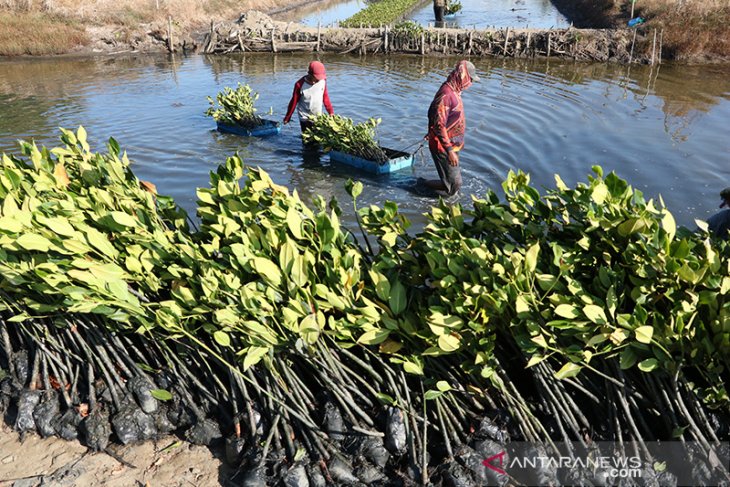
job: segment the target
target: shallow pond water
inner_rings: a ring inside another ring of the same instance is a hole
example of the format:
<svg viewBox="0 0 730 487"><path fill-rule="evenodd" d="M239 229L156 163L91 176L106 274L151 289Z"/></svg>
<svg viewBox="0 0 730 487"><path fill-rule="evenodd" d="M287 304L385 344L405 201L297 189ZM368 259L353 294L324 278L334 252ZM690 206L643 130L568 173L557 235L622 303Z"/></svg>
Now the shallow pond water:
<svg viewBox="0 0 730 487"><path fill-rule="evenodd" d="M570 185L585 180L595 163L615 172L650 197L661 196L681 224L692 225L694 218L705 218L717 210L720 189L729 185L730 66L623 66L577 63L561 60L474 59L483 80L463 94L467 123L466 146L462 154L464 185L461 201L468 205L471 194L481 195L491 188L501 194L500 184L509 170L527 170L537 188L553 188L556 172ZM295 81L304 74L310 58L302 55L249 55L220 57L179 57L157 56L0 60L0 152L16 152L15 140L32 138L47 146L58 143L58 127L85 126L95 149L101 151L107 138L113 136L128 153L138 177L154 182L161 193L173 195L187 210L195 209L195 187L208 185L208 172L238 150L249 164L262 166L277 182L297 189L306 200L315 194L335 196L347 207L344 183L350 176L363 180L365 186L360 205L393 200L419 227L433 200L412 194L410 188L416 176L436 177L430 156L418 157L414 167L389 176L375 177L329 163L329 156L303 152L297 123L285 126L279 136L261 139L217 133L213 120L205 116L206 97L242 81L260 93L258 105L263 113L272 107L274 119L282 119ZM359 121L371 116L383 118L379 131L382 145L400 150L418 142L426 130L426 113L430 100L457 59L398 56L357 57L329 55L321 57L328 69L329 90L336 112Z"/></svg>

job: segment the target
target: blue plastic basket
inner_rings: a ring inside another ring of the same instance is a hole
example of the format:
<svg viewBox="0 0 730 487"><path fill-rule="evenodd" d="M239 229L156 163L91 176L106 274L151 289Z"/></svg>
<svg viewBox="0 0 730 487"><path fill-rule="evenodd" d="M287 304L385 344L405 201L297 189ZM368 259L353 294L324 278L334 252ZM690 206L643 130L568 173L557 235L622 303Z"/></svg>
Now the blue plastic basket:
<svg viewBox="0 0 730 487"><path fill-rule="evenodd" d="M353 155L337 151L330 151L330 161L349 165L376 174L384 174L411 167L413 163L413 155L408 153L382 147L381 148L389 158L386 162L380 163L370 160L354 156Z"/></svg>
<svg viewBox="0 0 730 487"><path fill-rule="evenodd" d="M225 132L245 136L249 136L264 137L279 134L281 130L281 125L279 121L268 120L264 119L262 125L251 129L238 125L222 123L223 122L217 122L217 129L221 132Z"/></svg>

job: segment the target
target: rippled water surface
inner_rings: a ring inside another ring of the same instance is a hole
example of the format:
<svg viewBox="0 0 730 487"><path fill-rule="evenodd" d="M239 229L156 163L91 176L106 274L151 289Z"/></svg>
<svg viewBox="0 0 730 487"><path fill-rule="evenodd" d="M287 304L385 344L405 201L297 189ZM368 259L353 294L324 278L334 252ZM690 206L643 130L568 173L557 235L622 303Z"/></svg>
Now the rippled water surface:
<svg viewBox="0 0 730 487"><path fill-rule="evenodd" d="M501 194L500 183L510 169L528 171L538 188L553 188L555 172L569 184L585 180L594 163L615 171L650 197L661 195L680 223L691 225L695 217L705 218L717 209L720 189L730 185L730 66L634 66L630 67L551 60L524 61L493 59L475 59L482 81L463 94L467 118L467 140L462 156L464 183L463 202L469 204L469 193L480 195L491 188ZM217 133L213 120L205 116L206 97L238 82L249 83L260 95L258 105L263 112L273 108L273 118L282 118L295 81L303 74L310 59L299 55L249 55L234 57L161 57L0 60L0 152L16 152L15 140L33 138L44 145L56 145L59 126L70 128L83 124L97 150L113 135L127 151L139 177L153 181L161 192L174 196L188 210L195 209L195 187L207 185L209 171L238 150L250 164L261 165L278 182L298 189L306 199L316 193L346 201L344 183L351 175L366 182L361 202L381 204L390 198L418 224L433 201L413 194L409 188L415 176L436 177L429 155L418 159L414 168L390 176L374 177L330 164L328 156L303 153L297 123L286 126L278 137L259 139ZM381 117L380 138L383 146L399 149L417 143L426 131L426 111L431 100L456 58L364 57L325 56L330 94L336 112L360 121L370 116Z"/></svg>

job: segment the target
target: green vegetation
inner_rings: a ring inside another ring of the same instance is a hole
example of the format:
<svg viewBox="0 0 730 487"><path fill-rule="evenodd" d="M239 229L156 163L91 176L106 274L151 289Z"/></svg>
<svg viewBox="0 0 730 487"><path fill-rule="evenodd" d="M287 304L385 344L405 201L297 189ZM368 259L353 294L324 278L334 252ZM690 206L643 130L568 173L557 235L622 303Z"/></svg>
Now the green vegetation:
<svg viewBox="0 0 730 487"><path fill-rule="evenodd" d="M252 91L249 86L239 83L235 90L229 87L225 87L223 92L218 93L215 100L210 97L207 98L211 106L206 110L205 114L212 117L217 122L233 125L239 125L248 128L253 128L259 126L263 123L263 119L256 114L257 110L254 105L259 96L258 93Z"/></svg>
<svg viewBox="0 0 730 487"><path fill-rule="evenodd" d="M392 202L357 210L362 241L341 225L338 202L316 198L311 207L235 155L210 174L210 187L197 190L200 228L191 228L186 214L169 198L155 194L131 173L129 161L112 138L106 155L91 152L82 127L76 133L63 130L64 146L49 150L22 142L19 156L3 155L0 173L0 330L6 338L0 344L0 357L9 357L7 343L30 348L54 369L54 381L70 384L89 373L89 392L96 376L105 382L118 409L117 384L131 377L127 366L140 374L172 371L180 380L166 379L152 397L184 402L200 418L232 406L235 426L258 452L263 442L250 408L239 416L238 404L254 405L274 433L289 463L307 454L314 462L342 450L338 441L351 431L391 431L393 421L414 433L389 450L397 458L388 464L396 473L406 458L427 478L431 469L491 411L507 411L512 437L536 441L585 438L620 441L627 438L680 438L708 442L726 422L730 404L726 389L730 351L730 243L677 227L670 212L597 166L588 183L569 188L556 176L556 188L541 196L524 173L510 173L503 185L506 197L503 202L491 191L468 208L440 203L429 212L427 228L415 235L408 234L409 223ZM106 335L105 349L123 355L118 370L90 349ZM322 425L323 404L342 412L336 426ZM355 204L363 184L349 182L347 188ZM108 348L122 338L125 348Z"/></svg>
<svg viewBox="0 0 730 487"><path fill-rule="evenodd" d="M402 35L406 37L411 39L419 37L424 31L423 27L416 22L408 20L402 21L394 25L392 31L395 36Z"/></svg>
<svg viewBox="0 0 730 487"><path fill-rule="evenodd" d="M448 15L452 15L457 13L462 10L462 5L460 1L456 0L452 1L447 2L445 10L445 14Z"/></svg>
<svg viewBox="0 0 730 487"><path fill-rule="evenodd" d="M356 125L352 119L336 115L323 114L313 119L314 126L306 130L302 135L303 141L309 144L317 144L325 151L335 150L380 163L387 161L388 157L375 139L376 133L375 129L381 120L372 118Z"/></svg>
<svg viewBox="0 0 730 487"><path fill-rule="evenodd" d="M381 0L370 4L367 7L339 24L342 27L376 27L389 24L402 18L413 9L419 0Z"/></svg>

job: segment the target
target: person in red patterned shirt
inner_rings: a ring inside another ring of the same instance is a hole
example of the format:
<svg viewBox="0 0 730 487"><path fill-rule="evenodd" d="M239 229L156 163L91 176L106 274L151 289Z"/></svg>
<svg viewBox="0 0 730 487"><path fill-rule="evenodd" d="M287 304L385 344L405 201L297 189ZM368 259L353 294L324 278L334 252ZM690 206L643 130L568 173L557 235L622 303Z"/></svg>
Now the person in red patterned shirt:
<svg viewBox="0 0 730 487"><path fill-rule="evenodd" d="M326 71L324 65L318 61L312 61L309 65L308 74L297 81L294 86L292 97L289 103L287 112L282 123L288 124L296 108L298 115L302 132L312 125L311 119L321 114L323 104L330 115L335 114L327 91L326 80Z"/></svg>
<svg viewBox="0 0 730 487"><path fill-rule="evenodd" d="M428 133L426 137L440 180L428 180L423 182L427 187L433 190L440 196L450 197L456 194L461 187L462 182L459 164L459 151L463 148L465 131L465 117L461 94L474 82L479 81L474 64L468 61L463 60L458 63L437 92L429 108L428 115Z"/></svg>

